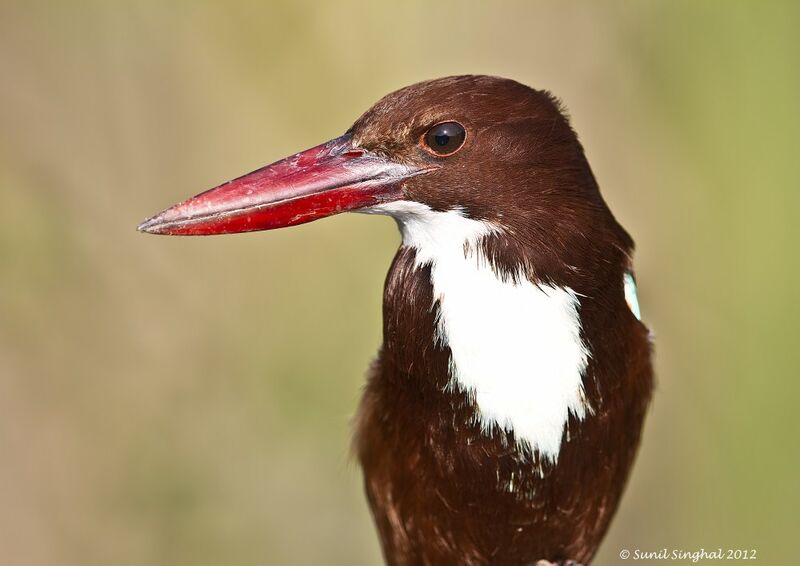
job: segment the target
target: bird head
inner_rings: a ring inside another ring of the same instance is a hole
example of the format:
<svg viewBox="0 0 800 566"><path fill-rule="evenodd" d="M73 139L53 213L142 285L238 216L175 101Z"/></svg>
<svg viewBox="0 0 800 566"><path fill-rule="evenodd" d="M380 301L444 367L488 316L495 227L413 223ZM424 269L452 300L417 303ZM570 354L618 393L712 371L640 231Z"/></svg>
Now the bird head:
<svg viewBox="0 0 800 566"><path fill-rule="evenodd" d="M474 75L444 78L415 84L387 95L364 113L344 135L238 178L170 207L138 226L144 232L173 235L205 235L265 230L300 224L347 211L391 214L403 222L414 216L434 222L438 215L452 215L486 225L484 244L488 255L502 266L505 253L539 271L547 280L573 276L583 268L588 273L605 246L627 252L633 244L603 202L582 148L558 102L549 94L507 79Z"/></svg>

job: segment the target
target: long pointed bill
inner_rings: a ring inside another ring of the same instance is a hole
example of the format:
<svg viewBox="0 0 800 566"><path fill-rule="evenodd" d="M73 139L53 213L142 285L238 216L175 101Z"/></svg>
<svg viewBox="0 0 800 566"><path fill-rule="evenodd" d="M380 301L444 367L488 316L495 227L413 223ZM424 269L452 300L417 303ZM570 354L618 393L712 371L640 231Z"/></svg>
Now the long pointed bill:
<svg viewBox="0 0 800 566"><path fill-rule="evenodd" d="M344 135L329 142L274 163L200 194L163 211L139 225L139 231L157 234L178 235L207 235L265 230L300 224L342 212L370 207L402 198L402 182L406 179L430 171L400 164L352 146L350 135Z"/></svg>

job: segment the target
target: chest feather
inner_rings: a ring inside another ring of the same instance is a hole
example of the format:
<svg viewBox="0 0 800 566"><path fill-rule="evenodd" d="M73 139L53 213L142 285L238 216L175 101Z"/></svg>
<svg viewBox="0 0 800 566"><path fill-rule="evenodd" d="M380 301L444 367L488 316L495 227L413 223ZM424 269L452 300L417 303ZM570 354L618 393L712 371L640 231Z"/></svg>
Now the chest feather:
<svg viewBox="0 0 800 566"><path fill-rule="evenodd" d="M383 213L390 213L398 220L403 236L403 245L415 249L417 268L430 267L433 302L430 308L437 308L436 341L451 351L448 386L465 392L475 401L480 427L488 436L500 430L513 433L520 449L538 452L541 458L552 462L557 459L565 429L570 415L582 420L589 410L581 383L589 355L581 336L579 299L571 289L531 283L523 275L512 280L499 277L479 251L479 241L496 229L489 224L466 218L458 211L435 212L414 203L396 203Z"/></svg>

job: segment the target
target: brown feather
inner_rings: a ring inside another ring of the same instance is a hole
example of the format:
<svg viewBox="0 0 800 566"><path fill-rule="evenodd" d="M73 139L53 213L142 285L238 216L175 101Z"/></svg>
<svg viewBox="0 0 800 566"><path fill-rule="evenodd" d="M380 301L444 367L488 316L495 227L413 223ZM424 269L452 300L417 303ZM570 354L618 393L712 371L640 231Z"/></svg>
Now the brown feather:
<svg viewBox="0 0 800 566"><path fill-rule="evenodd" d="M416 269L414 250L400 247L387 277L384 298L384 343L370 372L357 420L355 447L364 472L366 489L388 564L531 564L540 559L591 561L616 510L637 449L652 387L651 347L646 327L635 318L625 303L622 276L629 269L633 242L605 205L583 151L564 114L550 95L504 79L488 77L456 77L415 85L388 96L358 120L351 131L360 146L410 162L428 159L408 144L438 120L457 120L468 129L468 145L438 173L407 182L406 195L439 211L461 205L468 216L501 224L506 230L483 241L482 250L499 276L513 276L521 265L530 281L570 287L579 294L582 336L591 353L583 384L592 412L580 421L571 416L555 465L517 450L512 431L485 435L475 423L477 407L468 394L447 387L450 351L433 340L438 306L433 301L429 268Z"/></svg>

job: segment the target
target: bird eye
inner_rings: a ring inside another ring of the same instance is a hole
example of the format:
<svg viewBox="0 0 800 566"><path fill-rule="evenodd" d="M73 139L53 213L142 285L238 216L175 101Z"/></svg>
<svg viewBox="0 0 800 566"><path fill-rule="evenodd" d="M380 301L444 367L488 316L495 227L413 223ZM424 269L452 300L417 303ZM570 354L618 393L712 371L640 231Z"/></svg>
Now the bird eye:
<svg viewBox="0 0 800 566"><path fill-rule="evenodd" d="M428 150L438 156L450 156L459 150L462 146L465 140L466 133L464 127L460 124L456 122L443 122L432 127L424 136L424 142Z"/></svg>

